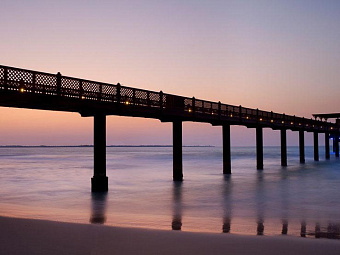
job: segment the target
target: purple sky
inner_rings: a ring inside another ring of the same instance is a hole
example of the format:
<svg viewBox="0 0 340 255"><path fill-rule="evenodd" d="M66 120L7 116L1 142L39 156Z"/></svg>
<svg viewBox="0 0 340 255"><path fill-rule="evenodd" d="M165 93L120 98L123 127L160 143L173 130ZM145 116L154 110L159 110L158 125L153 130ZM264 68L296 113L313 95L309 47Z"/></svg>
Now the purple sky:
<svg viewBox="0 0 340 255"><path fill-rule="evenodd" d="M0 9L1 59L0 64L55 73L59 71L64 75L114 83L120 82L125 85L204 99L311 118L311 113L340 112L340 70L340 1L212 1L57 1L28 1L2 0ZM0 108L0 145L13 144L92 144L92 118L82 118L77 114L18 109ZM171 125L148 119L116 117L108 117L107 144L171 144ZM221 145L221 128L199 123L184 123L183 143ZM232 127L232 145L253 145L255 141L254 130L241 127ZM264 145L279 145L279 132L267 129L264 135ZM288 132L288 145L297 145L297 133ZM311 134L306 134L307 145L312 143Z"/></svg>

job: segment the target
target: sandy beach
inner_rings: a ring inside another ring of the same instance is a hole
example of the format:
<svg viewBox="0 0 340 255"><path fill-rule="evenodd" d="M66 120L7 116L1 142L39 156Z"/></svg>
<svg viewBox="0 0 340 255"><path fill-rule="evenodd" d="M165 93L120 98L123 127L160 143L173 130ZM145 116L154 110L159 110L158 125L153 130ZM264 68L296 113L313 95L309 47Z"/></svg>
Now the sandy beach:
<svg viewBox="0 0 340 255"><path fill-rule="evenodd" d="M167 231L112 227L101 225L79 224L38 220L0 217L0 223L1 233L0 238L1 254L11 255L22 254L83 254L161 254L165 255L169 254L264 254L325 254L329 255L334 254L340 254L340 240L311 239L283 236L272 237L264 236L246 236L230 234L218 234L194 233L175 231Z"/></svg>

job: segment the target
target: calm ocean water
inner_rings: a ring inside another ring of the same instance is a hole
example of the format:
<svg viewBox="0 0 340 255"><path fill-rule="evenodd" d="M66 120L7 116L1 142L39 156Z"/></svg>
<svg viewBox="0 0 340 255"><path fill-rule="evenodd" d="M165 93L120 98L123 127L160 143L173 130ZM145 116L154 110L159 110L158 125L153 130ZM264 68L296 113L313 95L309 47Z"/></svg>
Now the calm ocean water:
<svg viewBox="0 0 340 255"><path fill-rule="evenodd" d="M299 164L298 147L288 147L288 167L280 167L280 147L264 147L264 171L256 171L255 147L232 147L232 175L226 178L222 173L222 147L183 147L184 183L173 183L172 178L172 147L107 147L107 174L109 178L109 192L105 194L90 194L90 179L93 174L93 148L0 148L0 215L81 223L101 223L114 226L151 228L157 229L223 233L277 235L286 234L295 236L339 238L340 218L340 161L331 154L331 160L324 160L324 148L320 146L320 162L313 162L313 147L306 147L306 164Z"/></svg>

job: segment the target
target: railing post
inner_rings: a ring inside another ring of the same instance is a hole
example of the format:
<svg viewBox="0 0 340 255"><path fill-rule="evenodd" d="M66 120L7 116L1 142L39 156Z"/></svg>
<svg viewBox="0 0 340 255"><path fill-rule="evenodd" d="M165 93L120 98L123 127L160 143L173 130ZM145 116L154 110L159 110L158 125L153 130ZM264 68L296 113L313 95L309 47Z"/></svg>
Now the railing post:
<svg viewBox="0 0 340 255"><path fill-rule="evenodd" d="M79 80L79 99L82 99L83 93L83 84L82 80Z"/></svg>
<svg viewBox="0 0 340 255"><path fill-rule="evenodd" d="M136 103L136 90L137 89L133 88L133 95L132 100L134 106Z"/></svg>
<svg viewBox="0 0 340 255"><path fill-rule="evenodd" d="M218 105L218 116L220 120L221 118L221 103L219 100Z"/></svg>
<svg viewBox="0 0 340 255"><path fill-rule="evenodd" d="M56 81L57 85L56 83L57 87L56 92L57 92L57 96L60 96L61 94L61 88L62 80L62 76L60 72L58 72L56 76Z"/></svg>
<svg viewBox="0 0 340 255"><path fill-rule="evenodd" d="M163 108L163 93L161 90L159 94L160 98L159 100L160 110L164 109Z"/></svg>
<svg viewBox="0 0 340 255"><path fill-rule="evenodd" d="M103 85L99 84L99 91L97 99L99 101L101 101L102 93L102 86Z"/></svg>
<svg viewBox="0 0 340 255"><path fill-rule="evenodd" d="M36 79L36 74L37 73L33 72L32 77L32 88L31 89L32 93L35 93Z"/></svg>
<svg viewBox="0 0 340 255"><path fill-rule="evenodd" d="M8 90L8 68L6 67L4 67L4 90Z"/></svg>
<svg viewBox="0 0 340 255"><path fill-rule="evenodd" d="M256 111L256 115L257 123L259 122L259 109L257 107Z"/></svg>
<svg viewBox="0 0 340 255"><path fill-rule="evenodd" d="M147 91L147 106L150 107L151 106L150 97L150 93L151 92Z"/></svg>
<svg viewBox="0 0 340 255"><path fill-rule="evenodd" d="M117 89L116 93L117 105L119 105L121 100L121 84L119 83L117 83Z"/></svg>
<svg viewBox="0 0 340 255"><path fill-rule="evenodd" d="M242 107L240 104L239 109L239 119L241 123L242 120Z"/></svg>
<svg viewBox="0 0 340 255"><path fill-rule="evenodd" d="M196 106L196 100L194 96L192 99L192 106L193 116L195 116Z"/></svg>

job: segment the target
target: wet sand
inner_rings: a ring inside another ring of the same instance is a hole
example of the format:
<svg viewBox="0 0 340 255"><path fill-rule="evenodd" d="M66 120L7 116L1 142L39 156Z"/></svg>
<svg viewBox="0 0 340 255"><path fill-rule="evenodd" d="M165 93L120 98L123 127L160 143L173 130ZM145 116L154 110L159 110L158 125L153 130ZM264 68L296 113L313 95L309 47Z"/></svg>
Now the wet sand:
<svg viewBox="0 0 340 255"><path fill-rule="evenodd" d="M340 254L340 240L310 239L285 236L270 237L266 236L247 236L232 234L191 233L187 232L112 227L101 225L68 223L40 220L24 219L0 217L0 246L1 254L11 255L22 254L59 254L123 254L160 254L164 255L183 254L260 254L264 255L271 254L310 254L328 254Z"/></svg>

